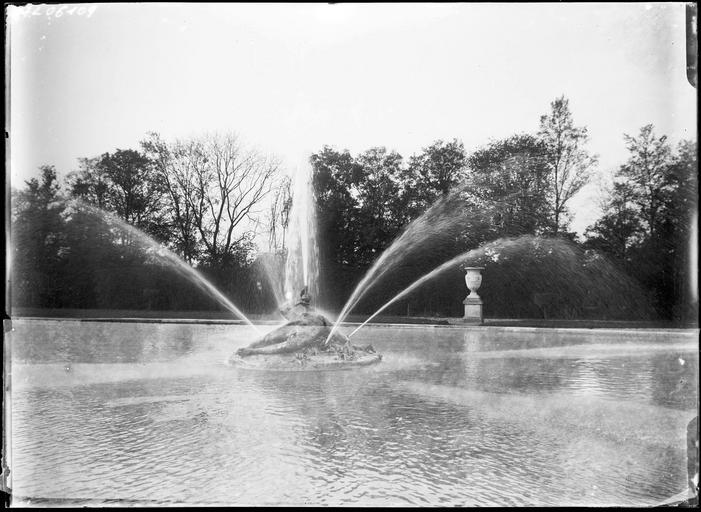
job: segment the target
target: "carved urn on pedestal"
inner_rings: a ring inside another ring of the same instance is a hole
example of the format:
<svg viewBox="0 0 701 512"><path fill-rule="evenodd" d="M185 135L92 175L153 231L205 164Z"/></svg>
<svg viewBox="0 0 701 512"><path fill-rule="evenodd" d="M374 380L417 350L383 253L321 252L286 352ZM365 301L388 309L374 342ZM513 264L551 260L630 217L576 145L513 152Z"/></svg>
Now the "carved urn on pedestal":
<svg viewBox="0 0 701 512"><path fill-rule="evenodd" d="M477 292L482 282L481 272L485 267L464 267L466 273L465 278L466 285L470 293L463 301L465 311L463 319L464 323L479 324L483 324L483 310L482 312L483 303Z"/></svg>

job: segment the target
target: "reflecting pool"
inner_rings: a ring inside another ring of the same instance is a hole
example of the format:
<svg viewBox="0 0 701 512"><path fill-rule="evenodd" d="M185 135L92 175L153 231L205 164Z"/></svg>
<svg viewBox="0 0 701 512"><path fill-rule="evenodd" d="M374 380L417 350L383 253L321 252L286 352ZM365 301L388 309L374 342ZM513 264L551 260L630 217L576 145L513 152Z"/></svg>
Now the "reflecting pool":
<svg viewBox="0 0 701 512"><path fill-rule="evenodd" d="M219 324L116 323L18 319L6 341L11 356L10 433L12 492L17 504L222 505L654 505L687 490L686 426L698 413L698 331L511 329L507 328L411 326L404 327L368 326L353 337L355 344L372 343L384 359L379 365L345 371L307 372L265 372L233 368L225 362L234 350L251 342L256 334L250 327Z"/></svg>

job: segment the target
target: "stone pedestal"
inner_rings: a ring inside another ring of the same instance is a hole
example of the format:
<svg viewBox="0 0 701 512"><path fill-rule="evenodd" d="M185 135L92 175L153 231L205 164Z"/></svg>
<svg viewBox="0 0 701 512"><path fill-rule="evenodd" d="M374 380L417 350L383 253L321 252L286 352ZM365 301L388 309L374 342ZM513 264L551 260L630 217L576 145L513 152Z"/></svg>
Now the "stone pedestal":
<svg viewBox="0 0 701 512"><path fill-rule="evenodd" d="M477 299L469 297L463 300L464 308L464 313L463 322L465 323L478 325L483 323L483 303L481 299Z"/></svg>
<svg viewBox="0 0 701 512"><path fill-rule="evenodd" d="M481 272L485 267L466 267L464 270L466 271L465 280L467 287L470 292L467 297L463 300L465 314L463 318L464 323L479 325L483 323L483 303L477 292L481 284L482 280Z"/></svg>

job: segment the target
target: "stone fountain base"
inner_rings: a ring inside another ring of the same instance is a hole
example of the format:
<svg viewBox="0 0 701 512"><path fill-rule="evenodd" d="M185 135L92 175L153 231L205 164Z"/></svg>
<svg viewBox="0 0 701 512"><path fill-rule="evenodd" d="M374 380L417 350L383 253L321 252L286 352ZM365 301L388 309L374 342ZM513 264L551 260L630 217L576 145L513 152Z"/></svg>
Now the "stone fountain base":
<svg viewBox="0 0 701 512"><path fill-rule="evenodd" d="M307 371L330 370L342 370L371 365L381 361L382 355L357 347L353 347L349 354L338 353L333 351L323 352L304 351L285 354L257 354L244 357L235 354L230 358L229 363L234 366L249 369L279 371Z"/></svg>
<svg viewBox="0 0 701 512"><path fill-rule="evenodd" d="M371 345L361 347L352 345L349 338L338 332L332 332L332 325L325 317L312 309L309 305L310 298L304 288L298 303L291 307L285 306L280 311L289 321L246 347L238 349L229 360L230 364L241 367L255 369L290 371L332 369L344 369L367 365L379 362L382 358Z"/></svg>

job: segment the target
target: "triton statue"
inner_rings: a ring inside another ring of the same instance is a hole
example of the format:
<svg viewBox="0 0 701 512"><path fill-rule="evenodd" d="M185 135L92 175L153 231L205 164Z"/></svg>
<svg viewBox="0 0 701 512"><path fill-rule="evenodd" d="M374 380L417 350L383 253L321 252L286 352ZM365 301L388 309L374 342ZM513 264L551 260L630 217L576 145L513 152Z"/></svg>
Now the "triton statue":
<svg viewBox="0 0 701 512"><path fill-rule="evenodd" d="M314 360L317 364L312 367L328 366L321 361L328 360L331 355L335 361L357 361L360 365L378 361L382 357L377 354L372 346L358 347L351 344L349 338L337 332L326 342L333 324L311 307L311 298L305 286L294 305L285 305L279 311L288 321L284 325L272 331L248 346L237 350L231 362L250 362L256 358L252 356L290 355L294 358L276 358L280 362L298 361L303 366L305 361ZM271 358L264 358L266 365L271 362Z"/></svg>

